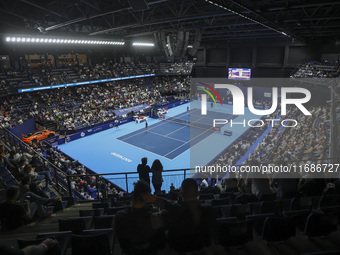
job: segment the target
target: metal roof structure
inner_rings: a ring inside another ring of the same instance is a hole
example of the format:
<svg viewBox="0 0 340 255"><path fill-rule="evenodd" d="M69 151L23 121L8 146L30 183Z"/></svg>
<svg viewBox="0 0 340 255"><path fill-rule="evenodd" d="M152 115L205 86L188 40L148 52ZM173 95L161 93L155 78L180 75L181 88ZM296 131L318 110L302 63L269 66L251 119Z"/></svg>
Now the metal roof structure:
<svg viewBox="0 0 340 255"><path fill-rule="evenodd" d="M163 32L168 33L176 33L180 30L202 33L202 43L244 40L269 39L307 41L313 40L324 41L338 39L340 32L340 1L290 0L286 1L276 0L122 0L57 0L53 1L39 0L13 0L9 1L1 0L0 5L0 12L1 34L11 33L40 34L58 36L72 35L76 36L81 35L95 38L106 38L131 40L135 38L147 40L152 40L155 33ZM141 10L133 8L133 3L142 5Z"/></svg>

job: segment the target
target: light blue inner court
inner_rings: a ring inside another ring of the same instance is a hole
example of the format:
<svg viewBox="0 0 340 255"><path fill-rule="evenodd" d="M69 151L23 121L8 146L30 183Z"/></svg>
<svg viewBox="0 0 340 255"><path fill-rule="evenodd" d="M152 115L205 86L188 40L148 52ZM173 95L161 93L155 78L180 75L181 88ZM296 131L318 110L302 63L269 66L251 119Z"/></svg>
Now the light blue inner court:
<svg viewBox="0 0 340 255"><path fill-rule="evenodd" d="M233 119L238 117L218 112L208 111L208 115L202 116L199 109L193 108L190 112L186 112L173 116L175 117L166 116L163 121L150 125L147 130L145 129L140 129L123 136L116 138L119 140L148 151L172 160L200 142L214 133L213 126L213 119L219 119L227 117Z"/></svg>
<svg viewBox="0 0 340 255"><path fill-rule="evenodd" d="M71 142L66 144L60 145L60 149L64 152L88 167L98 173L113 173L136 172L137 165L139 164L142 157L147 157L150 167L155 159L159 159L162 163L165 170L190 168L196 165L203 165L207 164L217 155L249 128L241 125L231 127L227 125L222 128L222 134L208 131L208 135L202 136L191 142L192 147L189 148L188 137L193 138L203 132L196 130L197 135L193 135L193 128L189 128L183 125L170 123L157 119L148 119L149 131L145 132L145 123L138 123L132 122L119 126L119 129L112 128ZM184 177L182 171L177 172L173 172L163 175L164 182L161 189L169 190L170 184L174 183L175 187L179 187ZM169 109L166 118L187 114L187 105L193 111L200 108L200 102L196 101ZM226 118L232 114L232 105L224 105L212 108L208 107L208 112L215 112L219 117L225 114ZM125 175L106 176L116 184L126 190ZM244 116L238 116L234 121L239 121L259 118L259 116L253 115L246 107ZM133 183L138 180L138 174L134 175L128 175L128 187L130 193L133 189ZM232 137L223 135L223 130L231 130L233 133ZM155 123L157 133L152 130ZM146 136L142 139L137 139L143 136ZM189 170L186 177L189 177Z"/></svg>

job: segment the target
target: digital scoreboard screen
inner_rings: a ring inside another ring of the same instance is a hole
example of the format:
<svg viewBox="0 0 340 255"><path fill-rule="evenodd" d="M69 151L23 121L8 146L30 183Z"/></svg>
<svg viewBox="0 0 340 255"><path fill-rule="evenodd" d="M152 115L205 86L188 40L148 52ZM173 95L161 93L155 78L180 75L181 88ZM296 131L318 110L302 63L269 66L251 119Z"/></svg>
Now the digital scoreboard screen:
<svg viewBox="0 0 340 255"><path fill-rule="evenodd" d="M228 73L228 79L241 80L250 80L251 76L251 69L241 68L229 68Z"/></svg>

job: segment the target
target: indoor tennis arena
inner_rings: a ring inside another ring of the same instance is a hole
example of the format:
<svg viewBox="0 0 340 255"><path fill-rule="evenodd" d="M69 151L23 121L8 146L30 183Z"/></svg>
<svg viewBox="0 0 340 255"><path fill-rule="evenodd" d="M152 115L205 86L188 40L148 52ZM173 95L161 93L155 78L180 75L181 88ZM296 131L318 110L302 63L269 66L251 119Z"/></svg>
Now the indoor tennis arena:
<svg viewBox="0 0 340 255"><path fill-rule="evenodd" d="M16 0L0 2L0 93L0 255L51 255L223 255L333 255L340 254L340 178L340 1L268 0L126 0L62 0L58 1Z"/></svg>

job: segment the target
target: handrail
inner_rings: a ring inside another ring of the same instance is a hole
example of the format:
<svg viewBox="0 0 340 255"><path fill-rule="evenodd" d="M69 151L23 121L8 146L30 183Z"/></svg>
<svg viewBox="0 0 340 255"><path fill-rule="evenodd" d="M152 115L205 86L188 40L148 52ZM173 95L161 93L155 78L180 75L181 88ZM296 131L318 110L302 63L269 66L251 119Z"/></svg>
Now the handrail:
<svg viewBox="0 0 340 255"><path fill-rule="evenodd" d="M1 129L2 129L16 139L19 144L23 145L27 150L31 150L32 151L41 159L49 165L54 169L54 175L56 180L56 184L58 192L59 192L59 187L62 185L59 185L58 176L58 175L57 171L62 172L63 172L62 170L50 162L45 158L40 156L38 152L31 147L27 147L29 146L25 143L9 130L6 128L1 124ZM65 188L64 186L63 188Z"/></svg>
<svg viewBox="0 0 340 255"><path fill-rule="evenodd" d="M115 175L123 175L128 174L126 175L134 174L138 174L137 170L136 172L128 172L110 173L106 173L92 174L74 175L66 175L64 176L71 177L75 177L94 176ZM302 162L325 160L336 159L340 159L338 158L325 158L321 159L317 158L313 158L309 159L306 159L285 161L285 163ZM163 173L172 172L185 171L192 170L196 170L196 168L182 168L184 169L179 169L163 170ZM266 162L265 165L273 164L277 164L278 163L274 161L268 162ZM244 166L244 164L240 164L236 165L234 165L232 166L239 167Z"/></svg>
<svg viewBox="0 0 340 255"><path fill-rule="evenodd" d="M67 176L72 177L76 177L89 176L87 175L91 176L95 176L112 175L120 175L129 174L127 175L132 174L138 174L138 172L122 172L120 173L108 173L92 174L76 175L65 175ZM195 168L184 168L182 169L175 169L167 170L163 170L163 173L170 172L182 171L195 170Z"/></svg>

